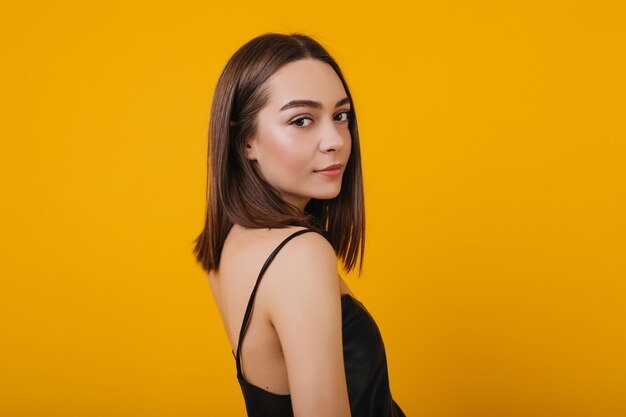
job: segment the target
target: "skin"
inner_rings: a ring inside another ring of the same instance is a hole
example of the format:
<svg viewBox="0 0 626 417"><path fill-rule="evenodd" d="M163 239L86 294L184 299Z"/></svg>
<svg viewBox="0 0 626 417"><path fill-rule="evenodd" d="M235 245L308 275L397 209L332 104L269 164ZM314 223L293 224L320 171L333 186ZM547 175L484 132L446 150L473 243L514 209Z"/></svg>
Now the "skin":
<svg viewBox="0 0 626 417"><path fill-rule="evenodd" d="M332 417L350 417L350 411L343 357L341 295L352 293L339 274L336 255L331 245L318 233L305 233L289 241L276 256L266 271L257 290L254 306L241 349L242 369L247 382L274 394L290 394L295 417L327 416ZM341 189L341 178L350 153L351 141L346 114L340 114L350 108L349 102L335 108L336 103L347 96L339 78L328 64L313 59L304 59L285 65L267 81L271 89L271 98L258 115L258 131L247 142L247 157L258 166L265 179L276 188L284 199L302 210L311 198L326 199L336 197ZM222 250L220 269L209 274L209 282L232 349L236 353L240 328L249 298L263 264L271 252L288 236L303 227L295 226L279 229L249 229L235 223L227 237ZM323 104L321 109L302 107L279 111L283 105L295 99L315 100ZM334 163L342 163L341 176L325 176L314 172Z"/></svg>

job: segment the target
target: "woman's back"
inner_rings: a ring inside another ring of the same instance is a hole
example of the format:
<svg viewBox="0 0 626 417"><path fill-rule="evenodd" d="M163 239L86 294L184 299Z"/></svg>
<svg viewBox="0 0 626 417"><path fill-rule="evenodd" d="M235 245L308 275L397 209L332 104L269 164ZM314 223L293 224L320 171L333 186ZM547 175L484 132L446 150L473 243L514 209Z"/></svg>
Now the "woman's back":
<svg viewBox="0 0 626 417"><path fill-rule="evenodd" d="M350 415L341 346L341 294L352 294L339 275L335 255L329 243L318 233L304 233L298 239L294 239L282 248L265 272L256 292L240 353L242 372L247 382L272 394L281 395L291 394L295 409L312 410L308 402L315 401L318 405L326 403L335 410L344 410L343 415ZM210 274L210 284L234 354L237 350L237 345L246 309L261 269L269 256L287 237L304 228L294 226L281 229L248 229L234 225L224 244L219 270ZM287 359L292 359L289 384Z"/></svg>

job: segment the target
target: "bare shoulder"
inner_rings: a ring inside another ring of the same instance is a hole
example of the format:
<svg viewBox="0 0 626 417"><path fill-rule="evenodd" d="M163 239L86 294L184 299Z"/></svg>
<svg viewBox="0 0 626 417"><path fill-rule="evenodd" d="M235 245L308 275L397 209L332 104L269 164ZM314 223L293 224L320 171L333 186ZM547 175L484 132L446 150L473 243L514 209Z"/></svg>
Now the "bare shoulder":
<svg viewBox="0 0 626 417"><path fill-rule="evenodd" d="M279 252L266 272L268 276L267 289L269 318L278 336L285 359L294 414L301 416L315 416L321 410L332 411L332 415L348 416L350 412L343 359L342 336L341 290L336 257L332 246L321 234L310 232L294 236Z"/></svg>
<svg viewBox="0 0 626 417"><path fill-rule="evenodd" d="M265 282L272 301L278 301L285 298L296 298L300 295L307 295L311 297L323 296L322 292L332 289L337 291L337 296L340 296L339 278L336 255L332 246L324 236L315 232L307 232L298 235L288 240L273 259L266 272L271 278ZM300 227L294 227L280 233L285 236L280 239L281 242L293 233L305 229ZM273 302L269 305L277 305Z"/></svg>

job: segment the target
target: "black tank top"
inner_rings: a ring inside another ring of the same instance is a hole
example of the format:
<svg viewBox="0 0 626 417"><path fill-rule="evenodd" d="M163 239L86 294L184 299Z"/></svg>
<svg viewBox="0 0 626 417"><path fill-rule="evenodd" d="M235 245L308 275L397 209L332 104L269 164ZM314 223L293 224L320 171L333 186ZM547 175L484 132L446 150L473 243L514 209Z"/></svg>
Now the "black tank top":
<svg viewBox="0 0 626 417"><path fill-rule="evenodd" d="M382 338L375 321L361 302L347 293L341 296L342 314L342 331L344 362L351 413L351 417L405 417L404 413L392 398L389 385L386 355ZM240 332L236 357L237 376L244 398L248 417L291 417L293 413L290 394L275 394L247 382L242 375L240 360L240 350L250 316L256 292L262 276L267 268L281 248L291 239L303 233L316 231L309 229L302 229L288 236L269 256L262 267L248 302Z"/></svg>

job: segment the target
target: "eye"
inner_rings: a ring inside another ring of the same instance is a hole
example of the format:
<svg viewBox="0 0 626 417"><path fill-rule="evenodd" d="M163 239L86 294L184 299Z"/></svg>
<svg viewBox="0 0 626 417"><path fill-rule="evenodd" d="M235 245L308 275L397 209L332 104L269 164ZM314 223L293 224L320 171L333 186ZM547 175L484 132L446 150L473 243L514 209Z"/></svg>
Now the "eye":
<svg viewBox="0 0 626 417"><path fill-rule="evenodd" d="M306 127L310 125L310 123L305 125L304 121L308 120L311 122L314 120L310 117L306 116L302 116L295 119L288 124L293 125L299 128L301 128ZM346 109L342 111L338 113L337 113L335 117L345 115L345 116L346 117L339 121L343 122L347 122L351 117L350 118L351 113L351 109Z"/></svg>
<svg viewBox="0 0 626 417"><path fill-rule="evenodd" d="M345 109L347 110L342 111L336 114L339 116L340 115L345 115L345 118L343 120L339 120L344 122L349 120L350 118L350 114L351 110L349 109Z"/></svg>
<svg viewBox="0 0 626 417"><path fill-rule="evenodd" d="M309 117L300 117L296 119L295 118L292 122L288 123L297 127L305 127L309 125L304 126L301 124L299 123L305 120L309 120L311 121L313 120Z"/></svg>

